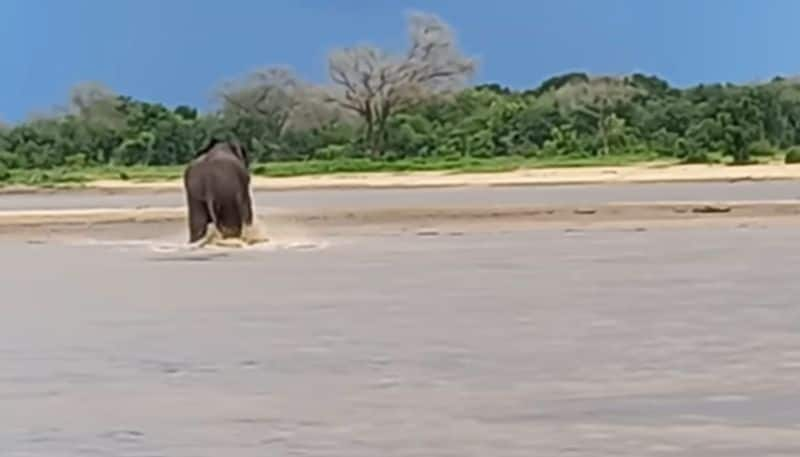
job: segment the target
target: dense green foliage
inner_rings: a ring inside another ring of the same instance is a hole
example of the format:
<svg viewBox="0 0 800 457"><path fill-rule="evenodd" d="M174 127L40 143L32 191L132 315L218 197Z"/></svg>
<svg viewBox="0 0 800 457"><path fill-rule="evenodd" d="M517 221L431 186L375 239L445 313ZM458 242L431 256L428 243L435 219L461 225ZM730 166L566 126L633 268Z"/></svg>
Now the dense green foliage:
<svg viewBox="0 0 800 457"><path fill-rule="evenodd" d="M786 161L800 162L800 82L778 78L768 83L753 85L713 84L678 90L659 78L637 75L624 78L592 78L583 74L570 74L550 79L534 90L512 91L494 84L472 87L448 97L438 97L408 106L387 119L379 151L365 145L363 123L346 116L328 116L325 120L305 127L284 128L262 113L228 110L202 114L190 107L182 106L173 109L120 96L74 109L67 114L35 119L17 125L0 126L0 180L8 179L16 170L78 169L91 166L180 165L187 163L210 135L232 136L249 145L257 169L267 174L267 168L258 164L292 161L359 163L362 168L365 160L383 163L445 163L484 158L552 159L609 156L664 157L700 164L726 157L731 163L742 163L791 151Z"/></svg>

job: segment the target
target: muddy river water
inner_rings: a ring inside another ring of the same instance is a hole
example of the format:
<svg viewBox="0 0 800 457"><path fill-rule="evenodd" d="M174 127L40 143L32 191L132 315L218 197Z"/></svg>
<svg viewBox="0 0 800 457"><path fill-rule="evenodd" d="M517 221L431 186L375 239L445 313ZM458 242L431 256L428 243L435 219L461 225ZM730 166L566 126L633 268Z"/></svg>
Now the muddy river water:
<svg viewBox="0 0 800 457"><path fill-rule="evenodd" d="M0 239L2 266L0 312L0 457L113 456L117 457L410 456L800 456L800 280L800 231L795 227L656 228L639 231L611 230L577 231L553 230L373 234L285 238L255 248L182 251L175 243L183 234L181 225L161 239Z"/></svg>

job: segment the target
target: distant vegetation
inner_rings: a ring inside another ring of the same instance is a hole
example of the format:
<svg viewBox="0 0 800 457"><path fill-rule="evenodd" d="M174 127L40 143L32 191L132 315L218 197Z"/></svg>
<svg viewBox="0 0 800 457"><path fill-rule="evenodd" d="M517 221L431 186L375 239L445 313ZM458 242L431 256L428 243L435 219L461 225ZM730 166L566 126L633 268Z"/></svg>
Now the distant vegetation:
<svg viewBox="0 0 800 457"><path fill-rule="evenodd" d="M219 107L206 114L186 105L172 109L112 92L99 83L85 83L73 89L67 106L17 125L0 125L0 181L33 184L75 182L93 178L152 179L180 176L179 169L211 135L235 138L250 146L256 174L276 176L344 171L444 169L460 171L506 170L524 166L614 164L661 158L677 162L745 164L777 157L796 164L800 157L800 80L776 78L764 83L744 85L714 84L678 89L657 77L639 74L612 77L572 73L554 77L530 90L513 91L497 84L471 85L478 63L461 50L450 27L435 16L418 14L408 17L409 45L405 53L395 54L365 46L336 50L328 58L329 81L323 85L304 82L289 68L268 67L222 85L215 93Z"/></svg>

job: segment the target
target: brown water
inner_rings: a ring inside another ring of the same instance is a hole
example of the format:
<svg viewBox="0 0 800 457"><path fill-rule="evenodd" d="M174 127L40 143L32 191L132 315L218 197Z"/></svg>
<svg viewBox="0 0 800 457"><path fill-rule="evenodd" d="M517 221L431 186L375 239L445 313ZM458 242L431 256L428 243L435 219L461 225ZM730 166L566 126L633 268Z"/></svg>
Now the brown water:
<svg viewBox="0 0 800 457"><path fill-rule="evenodd" d="M9 238L0 242L3 254L0 309L0 456L7 457L116 456L122 457L403 456L800 456L800 307L796 267L800 261L800 231L786 227L745 228L561 231L323 236L289 231L257 249L158 250L179 245L185 234L178 226L159 238L72 237L31 244Z"/></svg>

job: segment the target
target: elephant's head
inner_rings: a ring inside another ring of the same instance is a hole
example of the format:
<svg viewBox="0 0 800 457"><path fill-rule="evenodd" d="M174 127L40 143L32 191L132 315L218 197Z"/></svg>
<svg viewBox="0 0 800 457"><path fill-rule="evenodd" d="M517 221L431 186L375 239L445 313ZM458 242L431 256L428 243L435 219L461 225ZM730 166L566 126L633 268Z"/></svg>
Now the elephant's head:
<svg viewBox="0 0 800 457"><path fill-rule="evenodd" d="M219 149L231 153L244 163L245 167L249 168L250 162L248 151L242 144L237 141L225 141L213 136L206 145L196 154L199 156L206 154L215 149Z"/></svg>

